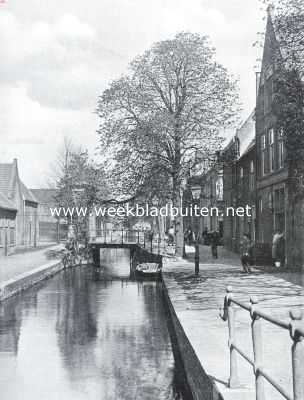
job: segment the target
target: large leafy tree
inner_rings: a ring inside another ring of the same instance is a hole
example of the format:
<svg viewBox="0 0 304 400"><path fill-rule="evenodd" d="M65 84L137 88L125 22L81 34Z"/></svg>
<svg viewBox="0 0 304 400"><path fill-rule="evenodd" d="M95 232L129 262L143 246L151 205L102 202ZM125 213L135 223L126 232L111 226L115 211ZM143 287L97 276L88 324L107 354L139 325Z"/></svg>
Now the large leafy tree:
<svg viewBox="0 0 304 400"><path fill-rule="evenodd" d="M99 135L102 148L109 155L111 175L114 179L114 185L127 197L148 196L156 191L160 200L165 201L170 196L175 206L180 207L180 188L182 180L201 159L211 158L221 145L220 128L232 121L237 109L237 92L236 83L224 67L215 61L215 50L211 47L207 37L189 33L179 33L173 39L158 42L131 63L128 74L112 82L100 97L97 110L100 118ZM183 244L183 233L182 218L176 218L176 232L177 253L181 256Z"/></svg>
<svg viewBox="0 0 304 400"><path fill-rule="evenodd" d="M53 181L57 189L56 201L58 206L66 208L83 207L83 212L78 215L75 213L70 219L74 224L82 225L86 222L87 218L85 214L85 209L90 210L95 204L99 204L106 200L109 195L105 181L105 175L101 167L99 166L91 159L87 150L74 145L70 139L65 138L64 142L59 151L56 159L53 164L52 173Z"/></svg>

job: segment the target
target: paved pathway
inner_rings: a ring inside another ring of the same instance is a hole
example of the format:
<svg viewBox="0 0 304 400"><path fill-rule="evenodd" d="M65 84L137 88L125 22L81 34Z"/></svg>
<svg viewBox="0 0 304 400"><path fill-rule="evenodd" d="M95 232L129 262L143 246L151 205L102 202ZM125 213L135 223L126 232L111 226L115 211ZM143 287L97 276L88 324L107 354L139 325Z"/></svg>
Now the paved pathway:
<svg viewBox="0 0 304 400"><path fill-rule="evenodd" d="M19 254L15 254L5 257L0 257L0 283L16 277L19 275L41 266L47 263L55 258L51 257L51 250L57 250L63 247L62 245L55 245L41 250L29 251Z"/></svg>
<svg viewBox="0 0 304 400"><path fill-rule="evenodd" d="M288 313L291 308L304 308L304 291L302 287L284 279L284 275L265 273L259 270L249 275L242 273L239 258L234 254L220 248L218 261L211 259L209 247L201 246L200 251L200 277L194 277L193 254L189 256L192 261L178 260L166 262L164 268L164 279L173 305L184 330L205 370L214 380L219 389L223 393L224 399L247 400L255 399L253 374L252 369L243 359L239 358L239 372L241 384L241 388L232 390L227 387L229 372L228 330L227 323L222 321L219 317L219 309L222 305L226 286L233 286L236 297L247 302L250 294L259 297L261 307L267 312L284 319L289 320ZM264 362L266 368L276 377L277 381L291 392L291 340L288 333L266 322L263 325L263 336L265 357ZM250 325L251 320L248 312L238 309L236 314L237 322L237 341L240 347L252 355L252 349ZM278 400L283 398L273 390L270 385L266 384L266 400ZM300 279L302 275L298 274L296 279Z"/></svg>

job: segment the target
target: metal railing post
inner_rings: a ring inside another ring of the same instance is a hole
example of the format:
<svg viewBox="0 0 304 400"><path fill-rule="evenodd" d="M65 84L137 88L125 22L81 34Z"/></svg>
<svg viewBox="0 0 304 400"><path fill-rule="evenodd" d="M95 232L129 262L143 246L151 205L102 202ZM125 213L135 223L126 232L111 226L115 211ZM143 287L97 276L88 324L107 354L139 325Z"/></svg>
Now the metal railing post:
<svg viewBox="0 0 304 400"><path fill-rule="evenodd" d="M292 350L292 362L293 380L293 384L294 400L303 400L304 398L304 342L304 337L296 330L299 325L303 330L303 314L301 310L292 310L290 313L291 320L290 327L290 335L293 341Z"/></svg>
<svg viewBox="0 0 304 400"><path fill-rule="evenodd" d="M122 242L121 242L123 245L124 241L123 235L124 233L123 228L121 234L122 232Z"/></svg>
<svg viewBox="0 0 304 400"><path fill-rule="evenodd" d="M265 400L264 383L264 379L260 372L260 368L262 368L263 360L263 354L262 331L262 319L256 314L255 309L258 303L258 299L253 296L250 300L251 306L250 310L250 314L252 319L251 327L252 331L253 351L254 355L254 372L255 376L256 396L256 400Z"/></svg>
<svg viewBox="0 0 304 400"><path fill-rule="evenodd" d="M137 243L140 243L139 234L139 230L137 233Z"/></svg>
<svg viewBox="0 0 304 400"><path fill-rule="evenodd" d="M146 236L144 231L144 240L143 244L145 246L143 246L145 250L146 246Z"/></svg>
<svg viewBox="0 0 304 400"><path fill-rule="evenodd" d="M4 255L7 256L8 254L8 241L7 232L7 228L4 228Z"/></svg>
<svg viewBox="0 0 304 400"><path fill-rule="evenodd" d="M231 389L239 386L238 370L237 361L237 352L233 345L235 340L235 309L231 300L233 296L232 293L232 288L228 286L226 290L227 294L226 293L225 303L227 307L228 326L229 330L229 339L228 344L230 352L230 376L228 385Z"/></svg>

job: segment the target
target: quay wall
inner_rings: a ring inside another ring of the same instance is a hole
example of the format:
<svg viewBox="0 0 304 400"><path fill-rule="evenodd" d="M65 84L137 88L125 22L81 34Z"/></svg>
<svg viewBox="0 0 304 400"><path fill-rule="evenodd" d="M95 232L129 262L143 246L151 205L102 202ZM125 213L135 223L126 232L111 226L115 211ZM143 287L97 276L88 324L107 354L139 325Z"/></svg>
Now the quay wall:
<svg viewBox="0 0 304 400"><path fill-rule="evenodd" d="M169 327L170 333L175 355L178 359L178 363L182 365L183 371L185 375L187 385L193 400L223 400L223 398L211 379L206 373L193 348L177 316L171 301L169 293L166 286L166 280L163 276L163 290L165 305L167 308L169 316Z"/></svg>
<svg viewBox="0 0 304 400"><path fill-rule="evenodd" d="M53 276L65 268L60 260L54 260L34 269L16 276L16 277L0 283L0 302L27 289L44 280L49 278Z"/></svg>

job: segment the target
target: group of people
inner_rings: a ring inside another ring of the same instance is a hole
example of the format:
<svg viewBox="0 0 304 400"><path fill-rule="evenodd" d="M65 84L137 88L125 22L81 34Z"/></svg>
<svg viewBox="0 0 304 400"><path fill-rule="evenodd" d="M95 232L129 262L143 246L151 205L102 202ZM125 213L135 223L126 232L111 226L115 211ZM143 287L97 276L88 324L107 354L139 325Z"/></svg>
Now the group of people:
<svg viewBox="0 0 304 400"><path fill-rule="evenodd" d="M278 230L273 234L272 247L272 262L274 266L279 267L284 266L285 258L285 240L283 232ZM253 263L253 244L249 234L244 234L243 239L241 245L241 262L245 273L251 273L251 266Z"/></svg>
<svg viewBox="0 0 304 400"><path fill-rule="evenodd" d="M245 273L252 273L251 266L253 265L254 257L254 251L253 253L254 246L249 233L244 233L240 248L241 263ZM281 230L277 230L273 235L272 248L272 256L273 266L280 267L284 266L285 256L285 242L284 235ZM206 228L202 233L203 243L210 245L212 257L216 259L218 258L218 248L220 237L219 232L215 231L208 232ZM187 245L191 245L194 244L197 238L190 226L184 231L184 240ZM174 229L172 225L168 232L169 241L174 241Z"/></svg>

